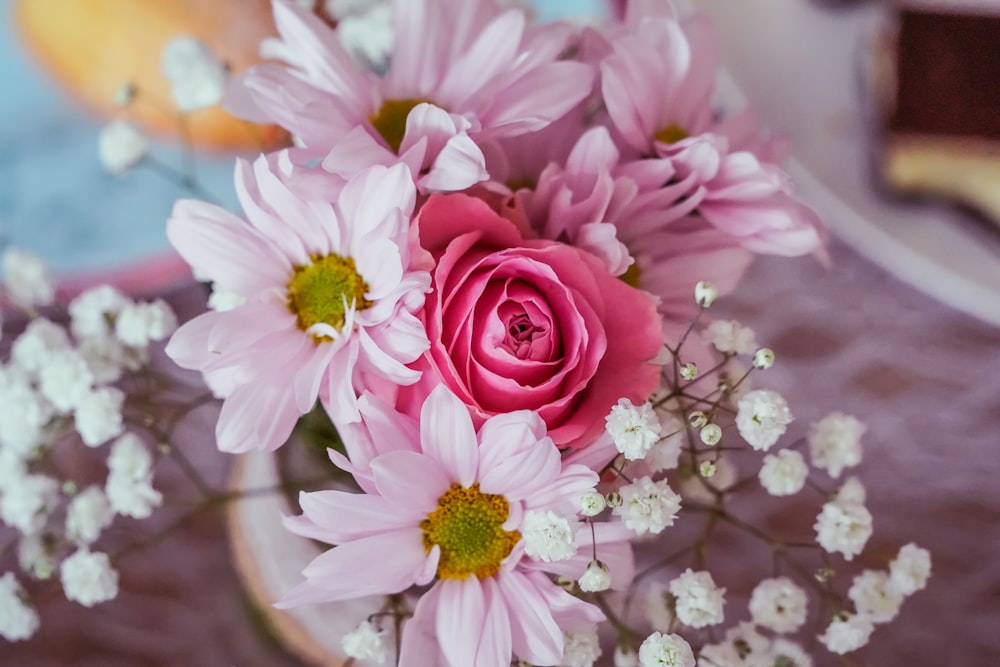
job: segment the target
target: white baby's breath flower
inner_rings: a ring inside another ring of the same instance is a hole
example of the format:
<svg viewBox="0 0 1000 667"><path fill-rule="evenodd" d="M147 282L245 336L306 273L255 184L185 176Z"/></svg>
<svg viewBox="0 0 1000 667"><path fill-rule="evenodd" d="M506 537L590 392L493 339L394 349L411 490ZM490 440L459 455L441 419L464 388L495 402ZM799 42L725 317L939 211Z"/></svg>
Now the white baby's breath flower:
<svg viewBox="0 0 1000 667"><path fill-rule="evenodd" d="M903 593L896 588L886 571L866 570L855 577L848 592L848 596L852 601L858 614L868 619L873 623L886 623L892 620L897 616L904 597Z"/></svg>
<svg viewBox="0 0 1000 667"><path fill-rule="evenodd" d="M64 329L49 320L42 318L38 318L31 321L20 336L14 341L11 352L11 360L20 369L30 374L37 373L47 362L54 352L71 347L68 335Z"/></svg>
<svg viewBox="0 0 1000 667"><path fill-rule="evenodd" d="M693 652L689 644L677 634L662 634L658 632L654 632L644 640L639 649L639 662L642 667L695 667L695 660Z"/></svg>
<svg viewBox="0 0 1000 667"><path fill-rule="evenodd" d="M392 5L382 4L371 8L366 12L344 18L338 24L337 33L341 43L345 49L357 61L367 68L382 68L387 61L394 43L393 16Z"/></svg>
<svg viewBox="0 0 1000 667"><path fill-rule="evenodd" d="M88 545L97 540L104 528L110 525L113 519L113 512L109 502L103 491L99 487L90 486L72 499L67 508L66 525L66 535L69 540L80 545Z"/></svg>
<svg viewBox="0 0 1000 667"><path fill-rule="evenodd" d="M227 69L224 63L217 58L205 43L192 36L178 36L166 44L161 55L161 70L171 84L172 96L179 109L183 112L190 112L213 106L219 103L224 93L227 81Z"/></svg>
<svg viewBox="0 0 1000 667"><path fill-rule="evenodd" d="M765 455L759 475L759 479L762 485L770 495L779 496L793 495L799 492L804 486L808 473L808 467L802 455L795 450L783 449L775 455Z"/></svg>
<svg viewBox="0 0 1000 667"><path fill-rule="evenodd" d="M724 622L725 589L717 586L708 571L693 572L689 567L679 576L670 582L669 589L676 599L676 615L681 622L693 628L700 628Z"/></svg>
<svg viewBox="0 0 1000 667"><path fill-rule="evenodd" d="M702 336L720 352L747 355L752 355L758 348L753 330L736 321L726 320L716 320L707 326Z"/></svg>
<svg viewBox="0 0 1000 667"><path fill-rule="evenodd" d="M94 379L86 360L77 350L70 348L54 351L38 371L39 390L59 412L66 413L74 409L83 397L87 395L93 385Z"/></svg>
<svg viewBox="0 0 1000 667"><path fill-rule="evenodd" d="M152 458L148 450L139 437L133 433L125 433L113 443L108 461L109 470L113 473L118 473L136 479L149 475L152 469Z"/></svg>
<svg viewBox="0 0 1000 667"><path fill-rule="evenodd" d="M7 524L26 534L36 534L44 528L49 516L59 503L59 482L55 479L44 475L30 474L13 482L6 487L0 501L0 518Z"/></svg>
<svg viewBox="0 0 1000 667"><path fill-rule="evenodd" d="M223 290L213 283L212 291L208 300L208 307L214 311L221 312L231 310L247 303L247 298L240 294Z"/></svg>
<svg viewBox="0 0 1000 667"><path fill-rule="evenodd" d="M109 476L105 486L105 491L113 509L119 514L139 519L144 519L149 517L154 509L162 504L162 494L154 488L150 477L133 478L113 472Z"/></svg>
<svg viewBox="0 0 1000 667"><path fill-rule="evenodd" d="M842 503L849 503L864 504L866 500L867 492L862 482L855 476L851 476L845 480L838 490L836 495L835 500Z"/></svg>
<svg viewBox="0 0 1000 667"><path fill-rule="evenodd" d="M353 630L344 635L342 639L342 646L347 657L359 660L371 661L378 665L386 664L389 657L389 652L386 640L386 633L370 621L365 620Z"/></svg>
<svg viewBox="0 0 1000 667"><path fill-rule="evenodd" d="M524 542L526 555L547 562L562 561L573 557L577 551L575 539L576 529L579 522L575 520L571 521L550 511L529 510L525 514L520 531Z"/></svg>
<svg viewBox="0 0 1000 667"><path fill-rule="evenodd" d="M840 552L848 562L861 552L872 533L872 515L862 504L834 501L824 504L814 526L817 533L817 541L824 550L830 553Z"/></svg>
<svg viewBox="0 0 1000 667"><path fill-rule="evenodd" d="M149 303L136 303L128 306L119 313L115 322L115 333L118 339L127 345L140 348L148 346L150 342L161 341L173 333L177 326L176 316L173 311L165 301L159 299Z"/></svg>
<svg viewBox="0 0 1000 667"><path fill-rule="evenodd" d="M732 646L740 659L737 665L749 667L754 667L758 665L770 667L772 666L769 640L757 631L756 626L751 622L743 621L727 629L724 638L725 644Z"/></svg>
<svg viewBox="0 0 1000 667"><path fill-rule="evenodd" d="M745 395L738 401L736 422L739 433L755 450L766 450L775 444L793 418L785 399L774 390L752 390Z"/></svg>
<svg viewBox="0 0 1000 667"><path fill-rule="evenodd" d="M752 591L749 608L753 622L777 633L789 633L794 632L805 623L808 609L808 599L806 593L787 576L763 580Z"/></svg>
<svg viewBox="0 0 1000 667"><path fill-rule="evenodd" d="M27 464L22 454L6 446L0 446L0 494L9 485L24 477L27 473ZM0 412L0 424L2 424L2 412Z"/></svg>
<svg viewBox="0 0 1000 667"><path fill-rule="evenodd" d="M645 457L660 435L660 422L651 405L647 402L636 407L628 398L620 398L605 418L606 430L611 436L618 451L624 454L627 460L638 460Z"/></svg>
<svg viewBox="0 0 1000 667"><path fill-rule="evenodd" d="M114 120L104 126L99 133L98 153L101 164L110 173L114 175L121 175L127 172L139 163L149 152L150 140L142 130L135 124L122 120Z"/></svg>
<svg viewBox="0 0 1000 667"><path fill-rule="evenodd" d="M11 247L4 251L2 260L5 288L10 299L24 309L53 304L55 296L55 282L45 261L38 255L25 250Z"/></svg>
<svg viewBox="0 0 1000 667"><path fill-rule="evenodd" d="M845 618L835 618L819 638L826 648L836 654L845 654L856 650L867 644L874 627L869 620L857 615L849 615Z"/></svg>
<svg viewBox="0 0 1000 667"><path fill-rule="evenodd" d="M673 523L680 508L680 497L671 489L665 480L654 482L647 476L622 487L619 492L623 503L614 509L614 513L621 517L627 528L639 534L660 532Z"/></svg>
<svg viewBox="0 0 1000 667"><path fill-rule="evenodd" d="M137 435L127 433L114 442L108 461L109 474L105 487L105 492L113 509L120 514L140 519L149 518L153 509L162 503L162 495L152 487L152 457Z"/></svg>
<svg viewBox="0 0 1000 667"><path fill-rule="evenodd" d="M85 548L81 548L64 560L60 567L60 576L65 594L68 599L87 607L116 598L118 592L118 572L112 568L107 554L100 552L92 552Z"/></svg>
<svg viewBox="0 0 1000 667"><path fill-rule="evenodd" d="M114 387L102 387L89 392L80 400L74 413L76 429L87 446L95 447L121 434L124 428L122 413L122 407L125 397L122 391Z"/></svg>
<svg viewBox="0 0 1000 667"><path fill-rule="evenodd" d="M807 439L812 463L816 467L825 469L832 478L839 477L844 468L854 466L860 463L862 458L861 438L866 428L856 417L839 412L833 412L811 426Z"/></svg>
<svg viewBox="0 0 1000 667"><path fill-rule="evenodd" d="M639 660L638 655L632 648L619 645L615 649L613 660L614 667L639 667Z"/></svg>
<svg viewBox="0 0 1000 667"><path fill-rule="evenodd" d="M31 638L38 629L40 623L37 613L27 602L26 594L13 573L8 572L0 576L0 635L8 641L22 641Z"/></svg>
<svg viewBox="0 0 1000 667"><path fill-rule="evenodd" d="M132 301L117 289L109 285L105 284L84 291L69 303L68 310L71 320L70 327L73 334L78 340L95 337L107 337L113 330L114 320L118 313L130 305Z"/></svg>
<svg viewBox="0 0 1000 667"><path fill-rule="evenodd" d="M592 667L602 653L596 627L586 631L574 632L566 632L564 636L564 645L563 654L559 667Z"/></svg>
<svg viewBox="0 0 1000 667"><path fill-rule="evenodd" d="M609 571L606 565L599 561L594 560L590 562L583 574L579 579L578 584L582 592L600 592L608 589L611 585L611 579Z"/></svg>
<svg viewBox="0 0 1000 667"><path fill-rule="evenodd" d="M36 447L42 444L44 428L53 415L52 405L33 388L25 378L16 373L0 372L0 445L21 459L27 459Z"/></svg>
<svg viewBox="0 0 1000 667"><path fill-rule="evenodd" d="M79 344L77 349L85 360L94 378L95 385L105 385L115 382L121 378L130 352L122 343L112 336L95 336L82 339Z"/></svg>
<svg viewBox="0 0 1000 667"><path fill-rule="evenodd" d="M783 637L777 637L773 642L771 648L771 653L774 657L774 661L773 665L783 667L813 667L813 662L811 657L800 644Z"/></svg>
<svg viewBox="0 0 1000 667"><path fill-rule="evenodd" d="M904 595L910 595L921 589L925 588L931 573L931 557L929 551L911 543L902 547L893 561L889 565L892 580L897 589Z"/></svg>
<svg viewBox="0 0 1000 667"><path fill-rule="evenodd" d="M18 563L21 569L38 579L45 580L50 578L57 568L58 563L51 547L50 549L51 538L44 534L22 535L18 545Z"/></svg>

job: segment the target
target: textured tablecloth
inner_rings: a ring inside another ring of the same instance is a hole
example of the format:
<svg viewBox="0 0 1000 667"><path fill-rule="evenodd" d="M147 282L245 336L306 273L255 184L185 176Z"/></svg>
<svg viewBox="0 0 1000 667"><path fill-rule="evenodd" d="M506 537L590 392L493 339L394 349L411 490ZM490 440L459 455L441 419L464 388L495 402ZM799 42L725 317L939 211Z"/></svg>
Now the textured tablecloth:
<svg viewBox="0 0 1000 667"><path fill-rule="evenodd" d="M989 667L1000 663L1000 361L1000 330L969 318L912 290L835 241L832 246L833 268L828 271L811 260L764 259L755 265L737 293L720 304L724 311L756 328L759 340L777 350L779 363L758 381L787 393L800 426L838 408L866 420L865 461L860 473L869 490L869 505L877 521L871 551L890 555L900 545L913 540L933 551L934 571L929 587L908 600L895 624L877 629L870 647L856 654L860 665ZM122 560L122 593L117 600L88 611L65 601L55 589L38 601L44 624L36 640L20 645L0 645L0 664L46 667L52 665L117 667L150 665L291 667L299 663L263 639L244 603L228 554L223 512L211 510L155 548ZM230 460L214 451L211 434L214 410L198 415L191 435L196 463L213 484L224 485ZM168 497L190 496L189 484L164 462L157 477ZM199 311L205 293L192 287L170 295L185 317ZM727 613L745 617L745 611L732 606Z"/></svg>

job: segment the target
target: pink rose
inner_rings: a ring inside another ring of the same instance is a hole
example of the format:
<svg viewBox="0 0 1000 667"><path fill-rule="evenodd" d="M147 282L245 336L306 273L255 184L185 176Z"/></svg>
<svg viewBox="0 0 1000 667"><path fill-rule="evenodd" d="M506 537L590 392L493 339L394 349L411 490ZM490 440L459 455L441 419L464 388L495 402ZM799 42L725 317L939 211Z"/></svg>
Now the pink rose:
<svg viewBox="0 0 1000 667"><path fill-rule="evenodd" d="M491 209L485 201L463 194L430 196L413 222L418 246L413 255L419 268L432 271L432 292L426 296L423 318L431 348L417 364L424 374L417 386L401 389L400 406L406 410L419 404L432 388L443 381L482 421L494 414L523 409L536 410L547 423L549 436L562 448L580 449L592 443L603 430L605 416L620 397L637 403L645 400L657 385L660 368L653 361L662 348L661 324L651 297L609 274L597 258L578 248L551 240L525 239L517 227Z"/></svg>

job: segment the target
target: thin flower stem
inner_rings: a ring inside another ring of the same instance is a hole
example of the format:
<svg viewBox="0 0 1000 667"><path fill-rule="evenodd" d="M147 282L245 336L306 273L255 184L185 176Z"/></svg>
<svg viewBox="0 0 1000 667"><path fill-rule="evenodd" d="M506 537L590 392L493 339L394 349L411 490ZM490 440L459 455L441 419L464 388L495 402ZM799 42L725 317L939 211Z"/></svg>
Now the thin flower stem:
<svg viewBox="0 0 1000 667"><path fill-rule="evenodd" d="M612 626L618 633L620 637L625 637L633 641L641 640L644 636L634 630L624 623L611 608L601 593L593 593L591 598L599 609L604 613L607 619Z"/></svg>

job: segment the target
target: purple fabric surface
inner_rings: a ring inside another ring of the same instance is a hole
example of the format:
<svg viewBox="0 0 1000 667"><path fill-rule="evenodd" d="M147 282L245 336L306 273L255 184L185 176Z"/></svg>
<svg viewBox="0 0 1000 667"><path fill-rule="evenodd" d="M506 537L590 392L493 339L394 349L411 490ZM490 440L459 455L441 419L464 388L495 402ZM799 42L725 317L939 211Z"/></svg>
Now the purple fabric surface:
<svg viewBox="0 0 1000 667"><path fill-rule="evenodd" d="M861 564L880 568L899 546L912 540L932 550L935 572L927 588L908 599L895 623L877 628L870 646L852 656L858 665L929 667L941 664L975 667L996 664L1000 658L1000 436L1000 330L963 315L912 290L842 245L833 243L833 269L828 271L811 260L762 259L751 271L737 293L719 302L720 315L736 317L756 329L758 341L777 350L778 362L756 385L779 389L788 396L800 430L835 408L851 413L866 421L865 460L859 472L869 491L868 504L875 517L876 533ZM248 613L230 560L222 511L210 510L155 547L123 560L120 599L87 611L64 600L56 586L37 599L43 623L36 640L0 647L0 665L61 665L116 667L148 665L200 665L293 667L300 664L267 641ZM213 409L197 415L185 435L197 466L213 484L224 487L230 460L215 451L212 442ZM168 498L190 497L190 484L165 461L157 477ZM170 295L186 318L201 309L205 293L194 287ZM745 618L745 606L730 603L726 618ZM165 525L184 510L174 506L155 522ZM840 664L826 655L816 665ZM154 532L146 525L136 527L146 534Z"/></svg>

